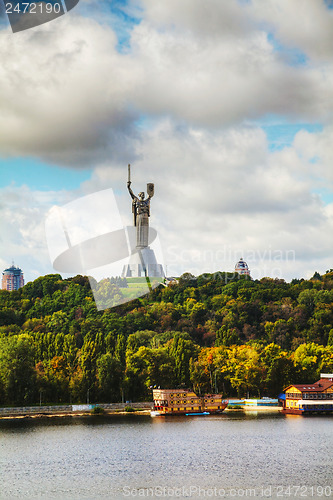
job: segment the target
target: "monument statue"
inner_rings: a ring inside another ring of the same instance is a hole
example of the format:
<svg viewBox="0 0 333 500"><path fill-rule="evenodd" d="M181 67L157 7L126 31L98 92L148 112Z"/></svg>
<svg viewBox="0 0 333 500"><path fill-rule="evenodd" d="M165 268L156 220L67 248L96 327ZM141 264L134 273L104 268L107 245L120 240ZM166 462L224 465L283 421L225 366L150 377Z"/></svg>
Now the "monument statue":
<svg viewBox="0 0 333 500"><path fill-rule="evenodd" d="M128 166L128 178L127 187L132 199L132 211L134 219L134 226L136 229L136 234L133 234L131 255L128 264L124 265L122 277L145 277L164 278L165 275L162 264L158 263L153 249L148 245L156 239L156 231L151 228L149 232L150 201L154 194L154 183L147 183L147 198L145 198L145 192L140 192L136 197L131 188L130 164ZM136 246L134 246L136 239Z"/></svg>
<svg viewBox="0 0 333 500"><path fill-rule="evenodd" d="M147 184L147 192L148 196L145 200L145 192L140 192L136 197L131 188L130 169L130 165L128 165L128 178L127 187L129 192L132 199L132 211L134 219L134 225L137 229L136 234L136 246L139 248L143 248L148 247L149 231L150 203L150 201L154 194L154 184L150 183Z"/></svg>

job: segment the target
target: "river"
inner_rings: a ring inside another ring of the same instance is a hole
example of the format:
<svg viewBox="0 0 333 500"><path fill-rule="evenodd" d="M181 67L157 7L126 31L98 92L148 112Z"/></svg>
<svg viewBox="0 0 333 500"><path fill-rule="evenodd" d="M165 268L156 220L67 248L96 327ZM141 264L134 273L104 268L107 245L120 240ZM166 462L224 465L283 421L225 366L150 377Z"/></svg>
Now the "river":
<svg viewBox="0 0 333 500"><path fill-rule="evenodd" d="M0 448L1 500L22 499L79 500L143 498L333 498L333 416L284 416L277 413L228 411L218 416L152 418L146 415L103 416L80 418L54 418L19 420L0 420Z"/></svg>

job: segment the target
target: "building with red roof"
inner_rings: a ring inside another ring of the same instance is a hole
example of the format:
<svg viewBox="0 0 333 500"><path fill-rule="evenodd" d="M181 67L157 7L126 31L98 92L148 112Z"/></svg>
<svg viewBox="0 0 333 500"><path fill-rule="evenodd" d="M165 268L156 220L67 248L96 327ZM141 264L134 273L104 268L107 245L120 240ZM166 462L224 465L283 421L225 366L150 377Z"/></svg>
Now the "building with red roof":
<svg viewBox="0 0 333 500"><path fill-rule="evenodd" d="M290 385L284 389L283 394L279 399L282 403L282 412L288 414L297 414L320 413L333 413L333 374L321 374L321 379L312 384L296 384Z"/></svg>

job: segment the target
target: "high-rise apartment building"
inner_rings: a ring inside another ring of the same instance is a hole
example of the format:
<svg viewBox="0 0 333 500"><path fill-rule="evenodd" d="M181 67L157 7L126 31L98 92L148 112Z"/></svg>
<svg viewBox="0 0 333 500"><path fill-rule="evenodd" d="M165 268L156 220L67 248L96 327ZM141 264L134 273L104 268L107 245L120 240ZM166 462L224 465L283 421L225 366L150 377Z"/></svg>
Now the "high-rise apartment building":
<svg viewBox="0 0 333 500"><path fill-rule="evenodd" d="M14 266L14 262L11 267L7 269L4 270L2 274L2 289L10 291L17 290L22 287L24 286L24 278L22 270L19 268Z"/></svg>

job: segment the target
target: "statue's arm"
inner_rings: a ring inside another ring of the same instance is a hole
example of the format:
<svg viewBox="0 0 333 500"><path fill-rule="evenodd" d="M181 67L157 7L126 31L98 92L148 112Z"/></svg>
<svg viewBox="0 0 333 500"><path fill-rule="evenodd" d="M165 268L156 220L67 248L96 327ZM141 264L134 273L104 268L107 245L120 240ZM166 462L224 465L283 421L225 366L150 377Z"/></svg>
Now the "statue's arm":
<svg viewBox="0 0 333 500"><path fill-rule="evenodd" d="M131 186L131 182L129 181L128 180L127 187L129 192L131 197L132 197L133 200L136 200L137 198L134 194L130 186Z"/></svg>

